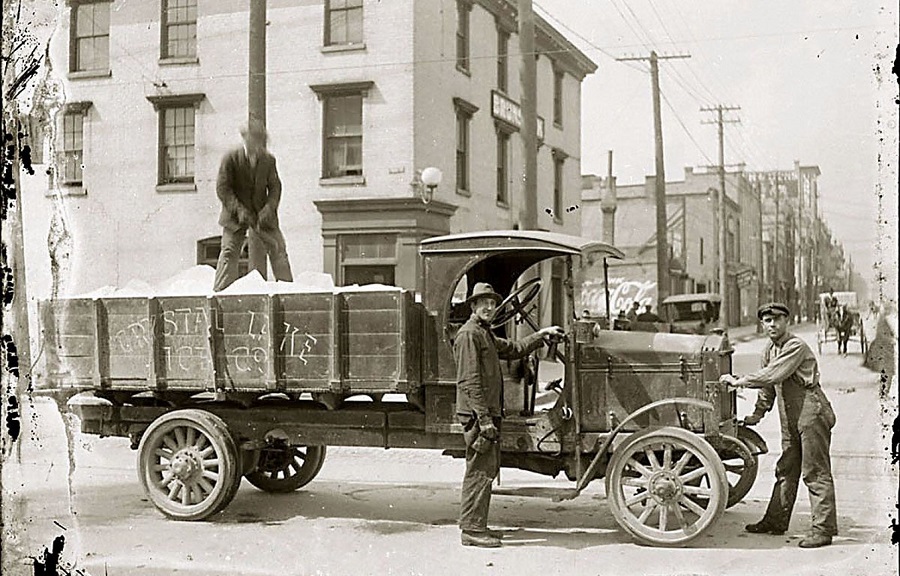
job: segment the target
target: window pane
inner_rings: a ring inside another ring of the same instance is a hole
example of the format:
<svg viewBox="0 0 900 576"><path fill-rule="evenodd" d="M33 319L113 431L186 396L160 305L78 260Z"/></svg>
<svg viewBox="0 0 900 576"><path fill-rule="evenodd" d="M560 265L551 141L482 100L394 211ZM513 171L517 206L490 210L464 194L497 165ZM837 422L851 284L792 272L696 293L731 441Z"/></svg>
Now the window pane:
<svg viewBox="0 0 900 576"><path fill-rule="evenodd" d="M329 36L331 44L342 44L347 42L347 13L343 11L333 11L330 15L330 32Z"/></svg>
<svg viewBox="0 0 900 576"><path fill-rule="evenodd" d="M75 15L76 21L76 37L81 38L89 36L93 34L94 26L94 4L82 4L77 6Z"/></svg>
<svg viewBox="0 0 900 576"><path fill-rule="evenodd" d="M92 4L93 8L93 36L109 35L109 8L110 6L108 2L98 2Z"/></svg>
<svg viewBox="0 0 900 576"><path fill-rule="evenodd" d="M77 60L77 70L87 70L92 69L92 65L94 60L93 43L93 39L91 38L78 39L76 46Z"/></svg>
<svg viewBox="0 0 900 576"><path fill-rule="evenodd" d="M346 41L350 43L361 43L363 36L363 13L361 8L349 10L348 15Z"/></svg>
<svg viewBox="0 0 900 576"><path fill-rule="evenodd" d="M329 4L330 10L342 9L347 7L347 0L330 0Z"/></svg>

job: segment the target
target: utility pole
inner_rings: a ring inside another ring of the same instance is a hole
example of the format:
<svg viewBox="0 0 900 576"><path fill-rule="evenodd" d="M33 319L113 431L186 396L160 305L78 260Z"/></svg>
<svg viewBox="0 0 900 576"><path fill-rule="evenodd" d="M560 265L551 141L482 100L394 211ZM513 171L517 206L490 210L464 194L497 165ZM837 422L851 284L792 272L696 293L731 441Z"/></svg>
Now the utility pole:
<svg viewBox="0 0 900 576"><path fill-rule="evenodd" d="M780 201L779 178L777 170L774 175L775 218L774 245L774 275L773 300L780 303L780 265L779 261L780 243L780 230L781 226L780 217Z"/></svg>
<svg viewBox="0 0 900 576"><path fill-rule="evenodd" d="M716 112L716 119L712 121L703 121L704 124L718 124L718 165L719 181L718 204L717 208L718 216L718 251L717 258L718 264L719 292L722 298L721 309L727 324L730 310L727 286L727 272L726 217L725 206L727 197L725 183L724 136L724 124L740 122L735 119L723 119L723 112L740 110L739 106L724 106L720 104L714 107L701 107L701 112Z"/></svg>
<svg viewBox="0 0 900 576"><path fill-rule="evenodd" d="M521 100L522 118L521 134L525 169L523 186L524 202L520 218L523 229L538 229L537 188L537 122L536 99L536 76L535 27L532 0L518 0L518 36L521 59L520 77L522 92Z"/></svg>
<svg viewBox="0 0 900 576"><path fill-rule="evenodd" d="M248 121L253 122L259 122L265 127L267 114L266 105L266 67L267 37L266 33L267 11L267 0L250 0L249 27L248 82ZM256 269L264 279L268 277L268 256L264 245L257 237L255 232L251 230L247 237L248 256L251 269Z"/></svg>
<svg viewBox="0 0 900 576"><path fill-rule="evenodd" d="M658 300L657 306L670 294L670 275L665 187L664 152L661 115L658 60L690 58L689 54L664 55L659 56L655 51L651 51L649 57L620 57L617 61L650 61L654 123L655 145L655 174L656 227L657 287Z"/></svg>

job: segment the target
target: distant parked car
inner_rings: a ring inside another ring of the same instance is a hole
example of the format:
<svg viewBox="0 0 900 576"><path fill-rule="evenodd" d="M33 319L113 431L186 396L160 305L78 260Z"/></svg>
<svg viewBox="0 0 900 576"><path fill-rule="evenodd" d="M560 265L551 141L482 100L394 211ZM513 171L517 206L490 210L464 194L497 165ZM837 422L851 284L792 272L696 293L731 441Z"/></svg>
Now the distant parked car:
<svg viewBox="0 0 900 576"><path fill-rule="evenodd" d="M670 325L670 331L674 333L697 334L725 334L725 326L720 314L722 297L714 293L697 293L695 294L681 294L668 297L661 303L660 312L663 320Z"/></svg>

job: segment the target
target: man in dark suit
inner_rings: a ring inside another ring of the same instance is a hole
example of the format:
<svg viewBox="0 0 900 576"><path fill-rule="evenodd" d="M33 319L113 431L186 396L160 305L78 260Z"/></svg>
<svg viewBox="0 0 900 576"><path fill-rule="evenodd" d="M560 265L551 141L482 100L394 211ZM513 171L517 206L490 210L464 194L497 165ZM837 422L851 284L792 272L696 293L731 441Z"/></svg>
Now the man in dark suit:
<svg viewBox="0 0 900 576"><path fill-rule="evenodd" d="M222 207L218 223L223 227L221 246L215 278L214 291L223 290L238 278L238 260L248 230L263 247L265 251L251 249L251 266L259 271L265 278L267 265L265 254L270 258L276 281L293 281L284 238L279 226L277 211L280 202L282 186L277 172L275 158L266 150L267 132L261 122L252 121L241 130L244 146L232 150L223 157L218 174L216 191Z"/></svg>

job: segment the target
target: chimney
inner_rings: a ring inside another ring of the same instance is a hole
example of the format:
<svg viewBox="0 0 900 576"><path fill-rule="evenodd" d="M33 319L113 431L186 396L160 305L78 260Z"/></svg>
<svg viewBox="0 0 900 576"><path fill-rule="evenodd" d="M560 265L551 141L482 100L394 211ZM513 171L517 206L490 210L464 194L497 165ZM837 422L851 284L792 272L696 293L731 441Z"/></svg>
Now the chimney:
<svg viewBox="0 0 900 576"><path fill-rule="evenodd" d="M613 150L608 150L608 173L601 199L602 223L602 229L603 241L608 244L614 245L615 241L615 213L617 208L616 185L616 178L613 174L612 162L613 158Z"/></svg>

